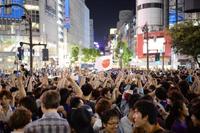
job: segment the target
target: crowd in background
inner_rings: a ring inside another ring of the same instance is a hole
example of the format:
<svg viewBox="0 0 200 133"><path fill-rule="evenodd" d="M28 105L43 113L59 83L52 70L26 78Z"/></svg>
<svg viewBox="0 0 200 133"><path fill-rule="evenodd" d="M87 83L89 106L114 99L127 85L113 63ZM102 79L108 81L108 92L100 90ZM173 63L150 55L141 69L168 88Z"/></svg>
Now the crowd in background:
<svg viewBox="0 0 200 133"><path fill-rule="evenodd" d="M7 133L11 132L16 133L88 133L161 133L165 132L184 133L200 133L200 69L193 70L191 69L169 70L164 71L158 70L148 72L144 70L130 69L112 69L108 71L98 72L82 69L76 66L73 70L67 69L56 71L52 71L48 69L42 69L31 74L22 64L19 71L8 74L0 74L0 133Z"/></svg>

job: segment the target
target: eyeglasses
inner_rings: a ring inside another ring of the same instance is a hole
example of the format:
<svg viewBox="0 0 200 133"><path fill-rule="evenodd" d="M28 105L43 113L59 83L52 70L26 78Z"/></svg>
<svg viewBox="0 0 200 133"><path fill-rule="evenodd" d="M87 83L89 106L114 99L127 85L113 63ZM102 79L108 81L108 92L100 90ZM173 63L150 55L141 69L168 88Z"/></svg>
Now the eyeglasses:
<svg viewBox="0 0 200 133"><path fill-rule="evenodd" d="M115 122L109 122L106 124L112 125L110 126L117 125L119 124L119 121Z"/></svg>

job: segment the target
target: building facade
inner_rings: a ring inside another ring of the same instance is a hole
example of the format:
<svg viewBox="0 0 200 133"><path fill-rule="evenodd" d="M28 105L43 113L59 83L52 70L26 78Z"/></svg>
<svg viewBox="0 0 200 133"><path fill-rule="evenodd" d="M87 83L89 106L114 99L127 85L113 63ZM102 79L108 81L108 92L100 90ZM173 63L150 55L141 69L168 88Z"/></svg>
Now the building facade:
<svg viewBox="0 0 200 133"><path fill-rule="evenodd" d="M69 31L68 29L68 33L67 37L68 37L67 41L69 44L70 45L79 45L80 47L84 47L89 48L90 44L90 23L89 10L86 5L84 0L70 0L70 26L71 24Z"/></svg>
<svg viewBox="0 0 200 133"><path fill-rule="evenodd" d="M136 24L138 28L137 29L137 34L143 33L142 32L142 27L146 24L150 25L149 26L149 31L159 31L163 29L163 17L164 9L163 11L164 6L163 4L163 0L137 0L136 3Z"/></svg>
<svg viewBox="0 0 200 133"><path fill-rule="evenodd" d="M49 62L45 62L53 65L59 65L63 66L67 61L67 57L69 57L69 44L76 44L82 47L89 47L91 42L90 41L90 27L89 10L86 6L84 0L0 0L0 4L8 4L17 3L23 6L28 10L30 14L32 19L33 39L33 43L35 44L39 43L43 44L47 44L47 48L49 49ZM1 8L0 17L0 39L1 43L0 54L3 58L0 59L0 61L5 61L8 57L6 56L10 55L9 61L12 65L14 61L16 59L15 54L16 56L17 47L20 47L19 42L23 41L29 43L29 31L28 24L21 16L25 15L22 9L15 7L10 8L12 9L7 9ZM34 67L40 67L44 62L42 62L42 52L43 46L40 47L36 46L34 48L34 56L33 54L34 61L33 63ZM22 62L29 64L29 46L25 45L23 47L24 49L25 57Z"/></svg>
<svg viewBox="0 0 200 133"><path fill-rule="evenodd" d="M90 48L94 48L94 23L93 19L90 19Z"/></svg>
<svg viewBox="0 0 200 133"><path fill-rule="evenodd" d="M139 66L143 66L146 67L147 55L148 54L149 59L149 63L150 67L159 67L161 68L163 63L161 62L164 62L165 66L170 64L171 60L171 42L170 37L166 35L165 30L167 18L167 16L163 16L169 14L165 12L167 11L166 7L169 6L164 4L168 3L161 0L137 0L136 3L136 28L135 26L136 32L136 56L137 62L140 62ZM163 60L157 61L155 59L156 54L157 54L159 53ZM148 39L147 36L147 32L144 28L145 24L148 28ZM148 41L148 49L147 48L147 39Z"/></svg>

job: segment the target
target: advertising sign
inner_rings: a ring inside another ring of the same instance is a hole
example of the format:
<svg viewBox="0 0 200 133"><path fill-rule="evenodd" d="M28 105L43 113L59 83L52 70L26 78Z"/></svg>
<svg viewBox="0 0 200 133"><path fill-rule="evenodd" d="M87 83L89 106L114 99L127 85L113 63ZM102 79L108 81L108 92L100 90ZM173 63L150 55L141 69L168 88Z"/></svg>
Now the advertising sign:
<svg viewBox="0 0 200 133"><path fill-rule="evenodd" d="M170 25L174 25L176 22L176 11L173 9L172 8L169 12L169 23ZM181 16L179 12L178 14L178 21L183 21L184 20L184 16L182 14Z"/></svg>
<svg viewBox="0 0 200 133"><path fill-rule="evenodd" d="M177 6L177 11L176 8L176 0L169 0L169 25L172 26L177 22L175 21L179 22L184 20L185 19L184 10L184 0L178 0L177 3L178 1ZM176 20L177 19L179 20Z"/></svg>
<svg viewBox="0 0 200 133"><path fill-rule="evenodd" d="M65 24L64 24L66 29L69 29L70 27L70 5L69 0L65 0Z"/></svg>
<svg viewBox="0 0 200 133"><path fill-rule="evenodd" d="M163 38L158 38L154 39L149 39L148 43L148 47L149 53L160 53L165 52L164 45L165 39ZM144 40L143 53L147 53L147 44L146 40Z"/></svg>
<svg viewBox="0 0 200 133"><path fill-rule="evenodd" d="M9 19L21 19L21 16L25 15L24 14L24 10L22 8L15 6L10 7L12 8L6 8L4 7L0 8L0 18ZM18 4L23 5L24 0L0 0L0 4L2 5L9 4L17 3Z"/></svg>

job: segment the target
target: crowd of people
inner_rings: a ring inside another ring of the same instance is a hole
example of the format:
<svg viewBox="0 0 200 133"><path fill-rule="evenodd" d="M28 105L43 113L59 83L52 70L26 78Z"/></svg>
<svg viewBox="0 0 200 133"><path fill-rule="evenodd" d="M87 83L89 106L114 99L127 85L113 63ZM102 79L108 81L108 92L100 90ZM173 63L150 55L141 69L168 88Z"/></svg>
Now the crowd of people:
<svg viewBox="0 0 200 133"><path fill-rule="evenodd" d="M107 71L101 72L90 71L85 69L83 70L78 67L74 68L74 70L64 69L57 76L55 71L52 77L47 69L43 69L32 74L22 65L20 70L9 74L2 74L0 77L0 133L88 133L167 133L200 133L200 69L191 70L193 69L169 70L163 71L159 70L151 71L132 69L112 69Z"/></svg>

